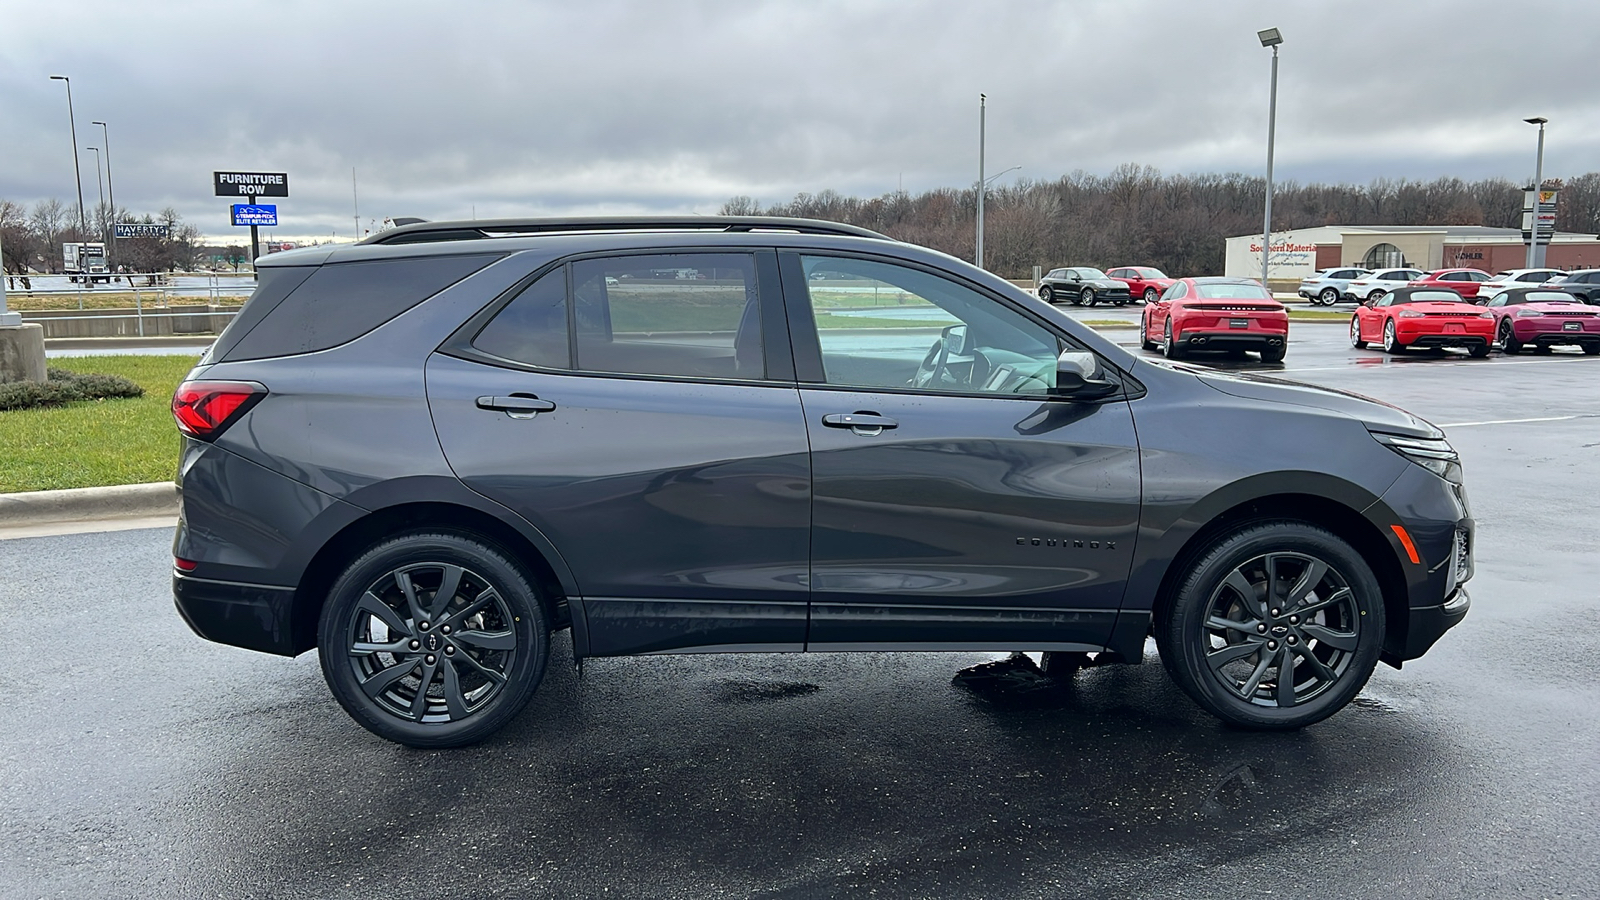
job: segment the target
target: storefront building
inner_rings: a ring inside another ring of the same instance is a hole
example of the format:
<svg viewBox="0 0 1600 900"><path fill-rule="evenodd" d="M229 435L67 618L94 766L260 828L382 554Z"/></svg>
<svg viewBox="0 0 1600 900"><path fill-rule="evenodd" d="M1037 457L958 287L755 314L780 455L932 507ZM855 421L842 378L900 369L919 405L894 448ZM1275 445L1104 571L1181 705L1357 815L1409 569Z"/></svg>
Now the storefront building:
<svg viewBox="0 0 1600 900"><path fill-rule="evenodd" d="M1321 226L1273 233L1268 273L1271 280L1297 280L1324 268L1358 265L1370 269L1407 266L1429 271L1444 268L1477 268L1491 273L1524 267L1527 249L1519 229L1478 226ZM1600 235L1557 232L1546 250L1547 267L1566 270L1600 268ZM1229 276L1261 278L1261 234L1226 239L1225 274Z"/></svg>

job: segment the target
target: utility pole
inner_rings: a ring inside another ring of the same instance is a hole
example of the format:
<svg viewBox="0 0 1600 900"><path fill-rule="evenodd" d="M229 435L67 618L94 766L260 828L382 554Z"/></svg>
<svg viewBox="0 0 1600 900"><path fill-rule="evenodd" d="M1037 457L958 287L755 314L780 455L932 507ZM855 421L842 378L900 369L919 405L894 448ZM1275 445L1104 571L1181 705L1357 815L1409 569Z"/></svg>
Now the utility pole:
<svg viewBox="0 0 1600 900"><path fill-rule="evenodd" d="M1533 268L1544 265L1539 253L1539 240L1540 224L1539 219L1541 203L1540 196L1542 189L1542 163L1545 133L1545 126L1548 121L1545 117L1531 117L1523 121L1538 126L1538 144L1536 160L1536 172L1533 188L1533 208L1531 238L1526 253L1525 268ZM1552 223L1552 239L1554 232L1554 223Z"/></svg>
<svg viewBox="0 0 1600 900"><path fill-rule="evenodd" d="M977 184L976 227L976 243L975 264L981 269L984 264L984 199L985 187L984 166L986 118L986 94L980 92L980 136L979 159L979 176Z"/></svg>

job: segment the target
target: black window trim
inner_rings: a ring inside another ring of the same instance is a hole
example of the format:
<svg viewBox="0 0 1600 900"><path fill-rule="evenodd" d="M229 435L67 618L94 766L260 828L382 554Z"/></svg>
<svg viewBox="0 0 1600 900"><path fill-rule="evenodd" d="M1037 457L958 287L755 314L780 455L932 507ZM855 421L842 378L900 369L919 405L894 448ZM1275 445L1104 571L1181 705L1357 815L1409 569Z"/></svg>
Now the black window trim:
<svg viewBox="0 0 1600 900"><path fill-rule="evenodd" d="M1134 377L1070 333L1005 296L960 275L911 260L852 249L784 247L777 252L797 381L801 388L856 393L876 393L919 396L1013 399L1051 402L1101 404L1133 400L1145 395L1145 388ZM913 269L959 285L997 302L1053 335L1069 340L1095 355L1107 377L1117 382L1122 389L1105 397L1088 401L1063 396L985 392L930 391L925 389L854 385L833 385L825 381L820 344L809 298L809 289L800 259L802 255L850 258Z"/></svg>
<svg viewBox="0 0 1600 900"><path fill-rule="evenodd" d="M675 245L661 248L635 248L587 251L547 261L511 285L458 327L435 348L434 352L471 362L530 373L675 383L720 384L786 388L795 388L794 361L786 331L774 327L785 320L775 250L770 246L729 246L703 247ZM748 254L754 258L766 377L762 379L729 379L695 376L600 372L575 368L550 368L497 356L477 348L472 342L499 313L533 283L559 268L563 269L566 282L569 362L576 363L575 329L571 309L571 264L588 260L636 256L712 254Z"/></svg>

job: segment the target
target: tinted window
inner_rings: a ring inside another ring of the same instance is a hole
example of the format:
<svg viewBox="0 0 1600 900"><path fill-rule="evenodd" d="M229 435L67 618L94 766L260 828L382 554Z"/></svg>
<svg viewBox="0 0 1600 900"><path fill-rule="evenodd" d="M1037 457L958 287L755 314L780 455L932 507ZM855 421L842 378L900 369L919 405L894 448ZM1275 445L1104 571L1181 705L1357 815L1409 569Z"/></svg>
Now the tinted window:
<svg viewBox="0 0 1600 900"><path fill-rule="evenodd" d="M819 266L846 268L856 275L858 288L848 293L828 290L807 281L827 384L862 388L1041 395L1053 388L1060 342L1053 333L999 302L972 289L919 270L866 260L802 257L807 272Z"/></svg>
<svg viewBox="0 0 1600 900"><path fill-rule="evenodd" d="M754 263L751 255L724 253L628 256L571 263L571 299L578 369L596 372L718 378L756 379L765 377ZM830 284L850 273L837 267L828 267ZM840 288L855 289L848 280Z"/></svg>
<svg viewBox="0 0 1600 900"><path fill-rule="evenodd" d="M320 267L278 304L226 354L226 360L252 359L317 351L337 346L363 335L443 289L489 264L499 256L478 255L470 256L443 256L328 264Z"/></svg>
<svg viewBox="0 0 1600 900"><path fill-rule="evenodd" d="M266 266L257 271L257 287L240 311L224 329L212 347L207 352L202 362L224 359L229 351L284 299L316 271L316 267Z"/></svg>
<svg viewBox="0 0 1600 900"><path fill-rule="evenodd" d="M1465 281L1467 279L1464 273L1449 272L1441 274L1437 279L1441 281Z"/></svg>
<svg viewBox="0 0 1600 900"><path fill-rule="evenodd" d="M566 297L566 271L564 267L544 275L525 289L490 322L472 342L477 349L505 359L542 367L565 369L571 367Z"/></svg>
<svg viewBox="0 0 1600 900"><path fill-rule="evenodd" d="M1548 273L1540 272L1531 272L1518 276L1515 280L1521 282L1542 282L1546 280L1550 277Z"/></svg>
<svg viewBox="0 0 1600 900"><path fill-rule="evenodd" d="M1461 296L1453 291L1443 290L1419 291L1411 294L1402 302L1462 302Z"/></svg>

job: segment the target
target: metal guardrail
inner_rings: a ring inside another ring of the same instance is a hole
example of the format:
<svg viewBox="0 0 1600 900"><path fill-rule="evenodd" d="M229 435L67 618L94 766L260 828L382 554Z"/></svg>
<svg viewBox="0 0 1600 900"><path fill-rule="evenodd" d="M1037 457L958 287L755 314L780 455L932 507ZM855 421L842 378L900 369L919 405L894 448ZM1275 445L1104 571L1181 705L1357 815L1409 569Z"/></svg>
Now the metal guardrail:
<svg viewBox="0 0 1600 900"><path fill-rule="evenodd" d="M167 311L174 305L204 304L214 308L227 299L238 299L241 303L257 285L253 276L229 276L212 273L200 275L175 275L167 273L117 273L106 277L115 280L98 287L92 282L74 282L67 285L7 291L8 297L23 298L50 297L76 297L78 311L86 311L84 299L103 292L132 293L134 304L133 313L108 312L78 316L58 316L51 310L15 309L27 321L41 322L138 320L138 336L146 336L145 319L151 317L168 319L204 316L233 317L238 309L188 312ZM29 280L48 279L54 281L77 278L69 275L31 275Z"/></svg>

